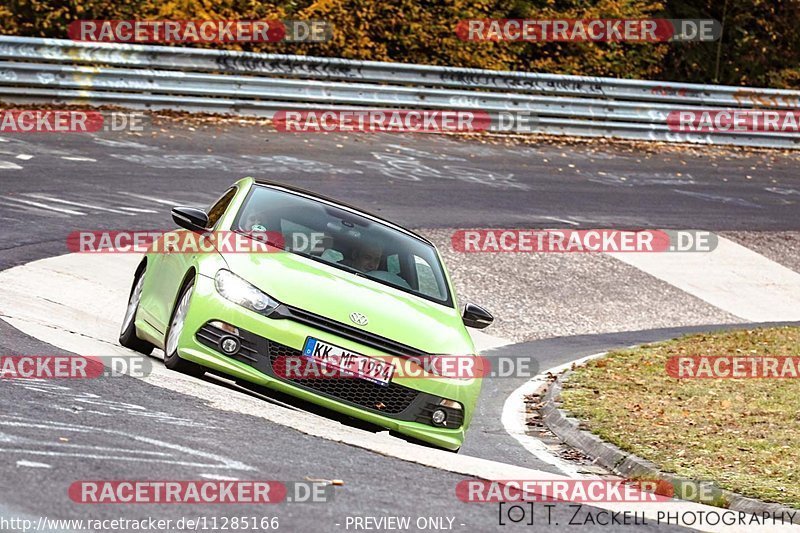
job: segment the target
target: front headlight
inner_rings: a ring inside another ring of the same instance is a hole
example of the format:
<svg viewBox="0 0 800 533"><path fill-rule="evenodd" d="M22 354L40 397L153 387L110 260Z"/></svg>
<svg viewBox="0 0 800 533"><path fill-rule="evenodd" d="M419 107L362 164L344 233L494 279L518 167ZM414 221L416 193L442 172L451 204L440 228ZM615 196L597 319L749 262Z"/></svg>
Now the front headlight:
<svg viewBox="0 0 800 533"><path fill-rule="evenodd" d="M221 268L215 276L215 285L219 294L230 301L261 314L269 314L280 304L268 295L251 284L227 270Z"/></svg>

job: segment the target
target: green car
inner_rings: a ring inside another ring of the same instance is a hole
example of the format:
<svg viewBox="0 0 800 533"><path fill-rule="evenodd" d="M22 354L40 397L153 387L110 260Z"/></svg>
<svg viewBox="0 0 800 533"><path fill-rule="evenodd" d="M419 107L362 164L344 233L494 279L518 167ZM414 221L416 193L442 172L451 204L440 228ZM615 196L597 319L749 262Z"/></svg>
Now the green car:
<svg viewBox="0 0 800 533"><path fill-rule="evenodd" d="M484 328L494 320L490 313L471 303L460 314L451 282L436 248L428 240L402 227L351 206L293 187L244 177L229 188L208 210L175 206L171 217L182 229L163 234L152 246L137 268L119 340L123 346L148 354L156 347L162 348L167 368L196 375L211 371L284 392L354 418L370 422L410 439L455 451L461 446L481 389L480 375L451 375L426 363L450 356L477 358L467 327ZM191 235L212 247L182 247ZM410 366L423 372L398 372ZM296 367L298 360L311 366Z"/></svg>

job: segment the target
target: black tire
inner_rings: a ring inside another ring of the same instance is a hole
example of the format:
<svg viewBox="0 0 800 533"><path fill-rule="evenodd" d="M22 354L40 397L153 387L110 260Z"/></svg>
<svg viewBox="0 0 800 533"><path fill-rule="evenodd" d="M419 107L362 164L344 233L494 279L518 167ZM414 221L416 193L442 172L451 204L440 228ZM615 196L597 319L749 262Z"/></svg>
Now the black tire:
<svg viewBox="0 0 800 533"><path fill-rule="evenodd" d="M183 287L180 292L170 316L169 326L165 335L164 348L164 364L168 369L197 377L202 377L205 373L205 369L201 366L193 362L180 358L177 352L177 345L170 350L168 341L173 325L173 320L180 308L185 296L193 289L193 281L191 278Z"/></svg>
<svg viewBox="0 0 800 533"><path fill-rule="evenodd" d="M120 345L146 355L150 355L155 347L152 343L138 338L135 326L135 320L141 295L141 283L144 277L145 266L137 271L133 281L129 297L128 305L118 341ZM135 304L132 303L135 296L136 300ZM131 305L135 305L134 309L130 309Z"/></svg>

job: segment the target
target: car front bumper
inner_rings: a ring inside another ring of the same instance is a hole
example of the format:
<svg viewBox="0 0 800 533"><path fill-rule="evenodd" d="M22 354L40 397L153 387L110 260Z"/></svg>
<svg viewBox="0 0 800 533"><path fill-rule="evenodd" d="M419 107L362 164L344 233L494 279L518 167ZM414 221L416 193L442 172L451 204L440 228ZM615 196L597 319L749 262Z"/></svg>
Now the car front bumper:
<svg viewBox="0 0 800 533"><path fill-rule="evenodd" d="M278 390L335 411L446 449L455 450L461 446L481 387L480 379L464 379L395 377L387 388L357 379L290 380L275 373L272 365L277 355L299 355L307 337L313 337L360 354L385 357L391 356L353 341L289 319L276 319L263 316L230 302L219 295L211 278L198 275L178 350L181 357L236 378ZM216 344L214 328L209 329L208 323L214 319L239 328L242 348L235 356L226 356ZM440 427L430 423L430 413L442 398L458 402L464 407L461 419L451 412L447 422L455 427Z"/></svg>

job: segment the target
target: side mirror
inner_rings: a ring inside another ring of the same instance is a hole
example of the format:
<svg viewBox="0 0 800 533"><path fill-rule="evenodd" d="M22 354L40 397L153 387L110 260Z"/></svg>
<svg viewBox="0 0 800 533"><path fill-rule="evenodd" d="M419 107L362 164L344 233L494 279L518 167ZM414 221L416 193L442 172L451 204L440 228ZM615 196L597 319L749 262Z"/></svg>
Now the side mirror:
<svg viewBox="0 0 800 533"><path fill-rule="evenodd" d="M174 207L171 212L173 221L181 227L194 232L201 232L205 231L208 224L208 215L201 209L189 207Z"/></svg>
<svg viewBox="0 0 800 533"><path fill-rule="evenodd" d="M466 304L462 318L463 322L466 326L478 329L482 329L487 327L493 322L494 318L487 310L477 305L470 303Z"/></svg>

